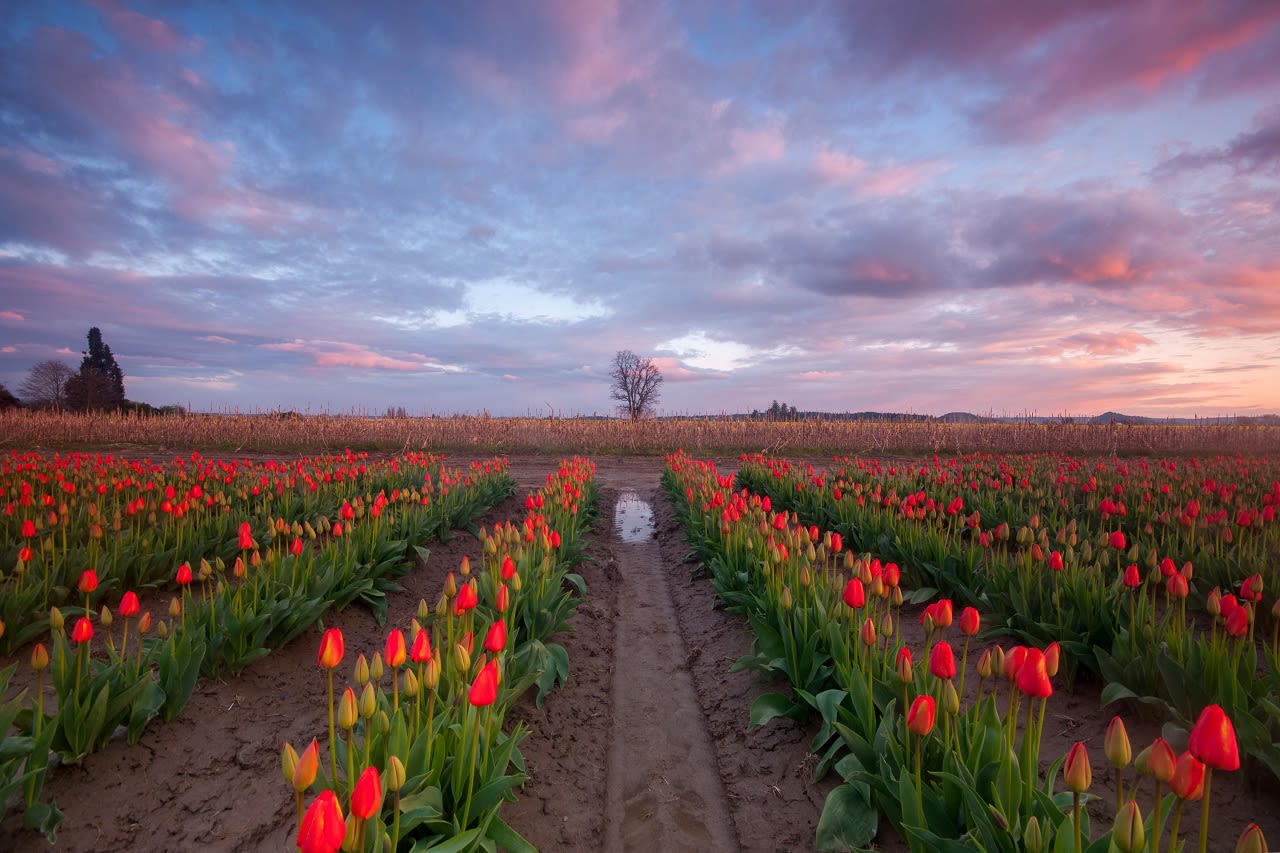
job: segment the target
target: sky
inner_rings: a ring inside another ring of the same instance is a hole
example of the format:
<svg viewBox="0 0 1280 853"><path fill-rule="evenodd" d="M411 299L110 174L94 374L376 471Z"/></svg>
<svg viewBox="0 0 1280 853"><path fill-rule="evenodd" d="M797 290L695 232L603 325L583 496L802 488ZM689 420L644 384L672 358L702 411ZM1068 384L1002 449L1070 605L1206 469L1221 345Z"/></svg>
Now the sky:
<svg viewBox="0 0 1280 853"><path fill-rule="evenodd" d="M803 410L1015 414L1243 415L1280 412L1280 2L1170 0L806 2L712 0L417 3L17 0L0 8L0 382L15 391L34 364L53 358L75 367L95 325L123 368L128 399L202 410L526 415L614 413L608 371L617 350L653 358L664 375L660 414L708 414L766 409L774 399Z"/></svg>

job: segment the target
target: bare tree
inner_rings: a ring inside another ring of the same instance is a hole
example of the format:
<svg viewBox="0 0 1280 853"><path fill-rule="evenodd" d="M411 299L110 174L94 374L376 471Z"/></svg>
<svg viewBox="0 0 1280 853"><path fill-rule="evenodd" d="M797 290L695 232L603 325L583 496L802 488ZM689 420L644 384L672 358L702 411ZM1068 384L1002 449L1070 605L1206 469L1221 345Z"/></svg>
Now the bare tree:
<svg viewBox="0 0 1280 853"><path fill-rule="evenodd" d="M652 413L659 397L663 376L651 358L638 356L628 349L616 352L610 374L612 380L611 398L620 403L620 409L632 419L637 419Z"/></svg>
<svg viewBox="0 0 1280 853"><path fill-rule="evenodd" d="M35 408L49 408L60 410L66 407L67 402L66 393L68 381L76 375L74 370L63 362L51 359L37 363L32 368L17 390L27 404Z"/></svg>

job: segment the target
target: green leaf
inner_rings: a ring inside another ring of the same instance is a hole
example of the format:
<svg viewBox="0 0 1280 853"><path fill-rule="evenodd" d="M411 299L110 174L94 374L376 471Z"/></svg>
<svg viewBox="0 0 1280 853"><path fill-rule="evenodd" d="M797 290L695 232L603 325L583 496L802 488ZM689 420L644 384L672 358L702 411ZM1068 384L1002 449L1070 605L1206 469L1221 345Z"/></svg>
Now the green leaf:
<svg viewBox="0 0 1280 853"><path fill-rule="evenodd" d="M827 797L816 831L816 844L819 850L847 851L867 845L875 836L878 826L878 813L875 807L869 804L863 793L852 785L844 784L833 789Z"/></svg>
<svg viewBox="0 0 1280 853"><path fill-rule="evenodd" d="M56 843L57 830L65 816L54 802L45 803L41 802L36 802L27 807L24 812L23 819L24 828L41 832L51 846Z"/></svg>
<svg viewBox="0 0 1280 853"><path fill-rule="evenodd" d="M1114 702L1129 699L1139 699L1138 695L1127 687L1118 682L1113 681L1106 684L1101 693L1099 701L1101 706L1106 706Z"/></svg>
<svg viewBox="0 0 1280 853"><path fill-rule="evenodd" d="M753 703L750 712L749 728L756 728L768 722L777 717L788 717L796 720L798 714L803 714L804 710L803 706L798 705L789 697L780 693L766 693L757 698Z"/></svg>
<svg viewBox="0 0 1280 853"><path fill-rule="evenodd" d="M488 837L498 844L501 848L509 853L538 853L537 849L499 817L495 815L488 829Z"/></svg>

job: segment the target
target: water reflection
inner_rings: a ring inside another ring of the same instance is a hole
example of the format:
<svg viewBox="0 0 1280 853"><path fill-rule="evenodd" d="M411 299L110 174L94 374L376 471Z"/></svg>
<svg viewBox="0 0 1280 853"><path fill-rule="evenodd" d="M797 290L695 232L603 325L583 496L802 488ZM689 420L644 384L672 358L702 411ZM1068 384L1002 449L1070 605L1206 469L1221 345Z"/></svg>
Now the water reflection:
<svg viewBox="0 0 1280 853"><path fill-rule="evenodd" d="M653 511L650 503L640 497L639 493L634 491L625 491L620 494L615 507L614 525L622 540L627 543L642 543L654 537Z"/></svg>

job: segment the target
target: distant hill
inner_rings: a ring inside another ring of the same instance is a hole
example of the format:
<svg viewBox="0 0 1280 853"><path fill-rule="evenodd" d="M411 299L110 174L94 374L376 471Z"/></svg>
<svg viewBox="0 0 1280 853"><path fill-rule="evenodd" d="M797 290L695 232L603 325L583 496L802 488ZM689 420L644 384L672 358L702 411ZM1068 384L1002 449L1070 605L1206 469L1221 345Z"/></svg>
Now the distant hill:
<svg viewBox="0 0 1280 853"><path fill-rule="evenodd" d="M796 411L778 420L805 420L866 421L892 423L935 422L964 424L985 423L1034 423L1039 424L1066 423L1089 424L1209 426L1242 425L1280 425L1280 415L1240 416L1225 416L1194 418L1164 418L1134 415L1110 411L1095 416L1079 415L1040 416L1036 415L1014 416L980 415L968 412L949 412L941 416L875 411L845 412ZM701 416L710 419L726 417L736 420L769 420L765 413L756 412L749 414L711 415Z"/></svg>

